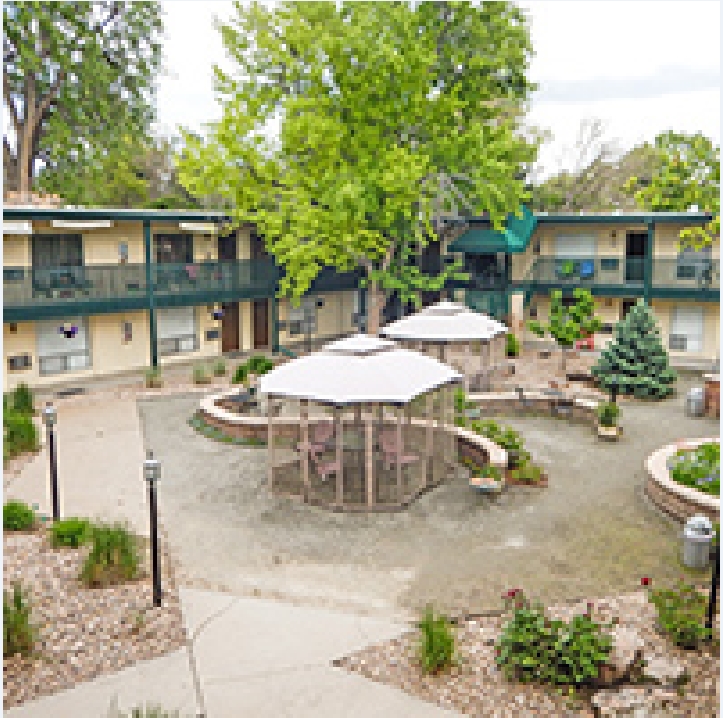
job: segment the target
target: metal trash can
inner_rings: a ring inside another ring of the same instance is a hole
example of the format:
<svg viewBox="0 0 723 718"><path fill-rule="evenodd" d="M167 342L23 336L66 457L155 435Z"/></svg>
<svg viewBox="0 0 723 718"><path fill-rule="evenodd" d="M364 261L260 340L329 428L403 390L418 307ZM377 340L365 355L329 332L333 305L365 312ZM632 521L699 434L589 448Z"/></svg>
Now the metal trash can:
<svg viewBox="0 0 723 718"><path fill-rule="evenodd" d="M691 417L703 417L705 410L705 392L703 388L693 388L688 393L686 399L686 414Z"/></svg>
<svg viewBox="0 0 723 718"><path fill-rule="evenodd" d="M696 515L687 520L683 533L683 564L689 568L703 569L709 566L710 552L713 536L713 527L711 522L706 516Z"/></svg>

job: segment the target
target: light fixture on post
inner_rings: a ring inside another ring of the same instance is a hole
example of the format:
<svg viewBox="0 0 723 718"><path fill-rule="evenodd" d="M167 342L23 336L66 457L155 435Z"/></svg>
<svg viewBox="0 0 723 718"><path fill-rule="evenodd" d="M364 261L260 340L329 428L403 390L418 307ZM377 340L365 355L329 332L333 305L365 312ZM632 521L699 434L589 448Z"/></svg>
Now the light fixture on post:
<svg viewBox="0 0 723 718"><path fill-rule="evenodd" d="M149 451L143 463L143 469L144 477L148 485L150 516L152 577L153 589L153 604L156 608L161 606L162 591L160 570L158 536L156 485L160 478L161 471L160 462L153 457L153 452Z"/></svg>
<svg viewBox="0 0 723 718"><path fill-rule="evenodd" d="M52 403L48 402L42 411L42 417L46 428L49 454L50 480L51 496L53 520L57 522L60 518L60 513L57 472L57 462L54 427L57 421L57 411Z"/></svg>
<svg viewBox="0 0 723 718"><path fill-rule="evenodd" d="M75 337L78 333L79 329L77 325L67 323L63 323L58 329L58 332L64 335L66 339L70 339Z"/></svg>
<svg viewBox="0 0 723 718"><path fill-rule="evenodd" d="M219 307L214 307L214 308L211 313L213 320L218 321L222 319L224 315L224 312L222 306L217 306Z"/></svg>

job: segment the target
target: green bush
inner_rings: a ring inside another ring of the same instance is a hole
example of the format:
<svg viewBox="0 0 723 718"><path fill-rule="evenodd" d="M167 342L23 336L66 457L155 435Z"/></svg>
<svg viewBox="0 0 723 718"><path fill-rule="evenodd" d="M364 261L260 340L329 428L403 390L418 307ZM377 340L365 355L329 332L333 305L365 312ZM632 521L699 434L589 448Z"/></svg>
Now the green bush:
<svg viewBox="0 0 723 718"><path fill-rule="evenodd" d="M92 548L82 568L79 578L84 584L90 587L101 587L121 583L135 579L139 574L140 558L136 538L127 528L119 524L94 526L91 532Z"/></svg>
<svg viewBox="0 0 723 718"><path fill-rule="evenodd" d="M12 458L22 453L36 450L38 445L37 429L31 415L20 413L14 410L4 412L3 416L4 434L4 444L6 448L6 454L7 458Z"/></svg>
<svg viewBox="0 0 723 718"><path fill-rule="evenodd" d="M20 584L16 582L13 586L12 595L5 591L3 593L3 657L7 658L18 654L26 656L31 654L37 638L36 628L31 622L31 607L28 599Z"/></svg>
<svg viewBox="0 0 723 718"><path fill-rule="evenodd" d="M428 606L422 619L418 625L420 633L420 641L418 649L418 655L421 666L424 673L436 673L451 666L455 658L455 637L449 620L445 616L435 614L431 606Z"/></svg>
<svg viewBox="0 0 723 718"><path fill-rule="evenodd" d="M17 501L7 501L3 507L3 529L6 531L25 531L32 530L36 523L36 515L33 509L23 502Z"/></svg>
<svg viewBox="0 0 723 718"><path fill-rule="evenodd" d="M24 383L20 383L13 391L11 400L13 409L20 414L30 415L34 415L34 399L33 394L28 385Z"/></svg>
<svg viewBox="0 0 723 718"><path fill-rule="evenodd" d="M515 357L519 356L520 350L520 345L516 335L509 331L506 335L506 353L507 357Z"/></svg>
<svg viewBox="0 0 723 718"><path fill-rule="evenodd" d="M648 599L655 607L657 611L657 621L661 629L677 646L687 649L697 649L700 643L710 637L710 632L705 625L707 610L708 598L694 587L680 580L675 588L669 589L651 590L648 595Z"/></svg>
<svg viewBox="0 0 723 718"><path fill-rule="evenodd" d="M539 466L532 463L528 460L526 460L516 468L512 469L510 472L510 477L514 480L522 483L531 484L539 484L543 477L543 470Z"/></svg>
<svg viewBox="0 0 723 718"><path fill-rule="evenodd" d="M613 643L611 635L603 630L604 626L594 621L588 613L576 616L569 622L547 618L541 605L531 605L520 590L513 590L504 595L508 608L513 610L512 618L504 627L496 645L496 662L507 679L528 683L578 686L590 683L598 677L601 666L607 662Z"/></svg>
<svg viewBox="0 0 723 718"><path fill-rule="evenodd" d="M200 365L193 368L193 380L195 384L205 384L209 382L210 378L205 367Z"/></svg>
<svg viewBox="0 0 723 718"><path fill-rule="evenodd" d="M227 371L227 367L225 361L220 360L215 362L213 368L213 375L217 377L221 377L226 375Z"/></svg>
<svg viewBox="0 0 723 718"><path fill-rule="evenodd" d="M237 367L233 376L232 381L233 384L241 384L245 382L247 378L249 373L249 369L248 364L242 364Z"/></svg>
<svg viewBox="0 0 723 718"><path fill-rule="evenodd" d="M67 518L52 524L50 531L51 539L51 543L54 548L63 547L77 548L85 544L90 540L92 533L92 525L88 520L79 518Z"/></svg>
<svg viewBox="0 0 723 718"><path fill-rule="evenodd" d="M147 388L161 388L163 385L162 373L160 367L150 368L146 371L145 378L145 384Z"/></svg>
<svg viewBox="0 0 723 718"><path fill-rule="evenodd" d="M710 442L699 446L694 449L680 450L669 460L668 466L671 478L681 484L714 496L720 496L720 445L716 442Z"/></svg>
<svg viewBox="0 0 723 718"><path fill-rule="evenodd" d="M502 472L500 468L491 464L485 464L479 467L475 466L475 470L473 470L473 475L484 478L490 478L498 482L503 479Z"/></svg>
<svg viewBox="0 0 723 718"><path fill-rule="evenodd" d="M273 362L263 355L254 355L249 359L247 364L249 372L260 376L270 371L273 367Z"/></svg>
<svg viewBox="0 0 723 718"><path fill-rule="evenodd" d="M620 412L619 407L616 403L610 402L603 402L597 406L597 416L600 425L604 427L611 427L616 426Z"/></svg>

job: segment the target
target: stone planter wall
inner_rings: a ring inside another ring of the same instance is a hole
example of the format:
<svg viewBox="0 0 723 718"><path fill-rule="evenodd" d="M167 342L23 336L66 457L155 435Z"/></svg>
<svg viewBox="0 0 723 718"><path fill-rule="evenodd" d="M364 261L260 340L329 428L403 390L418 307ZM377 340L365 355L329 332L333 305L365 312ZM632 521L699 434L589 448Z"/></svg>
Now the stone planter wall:
<svg viewBox="0 0 723 718"><path fill-rule="evenodd" d="M646 462L647 476L645 487L645 492L655 506L670 516L683 523L692 516L698 514L704 515L714 522L718 522L720 513L720 498L697 491L692 488L679 484L670 478L667 462L678 450L694 448L704 443L720 442L720 438L711 438L682 441L664 446L649 456Z"/></svg>

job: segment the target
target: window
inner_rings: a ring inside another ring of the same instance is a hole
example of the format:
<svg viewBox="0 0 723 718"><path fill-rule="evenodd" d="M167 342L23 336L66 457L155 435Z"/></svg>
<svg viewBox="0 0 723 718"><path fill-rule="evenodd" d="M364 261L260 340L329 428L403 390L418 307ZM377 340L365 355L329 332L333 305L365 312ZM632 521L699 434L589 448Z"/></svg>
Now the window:
<svg viewBox="0 0 723 718"><path fill-rule="evenodd" d="M696 280L700 278L706 270L710 269L712 262L712 247L708 246L697 250L690 248L686 248L678 253L677 262L676 275L677 279L691 279Z"/></svg>
<svg viewBox="0 0 723 718"><path fill-rule="evenodd" d="M192 352L197 350L196 316L194 307L170 307L157 310L158 332L158 352L160 356L165 356Z"/></svg>
<svg viewBox="0 0 723 718"><path fill-rule="evenodd" d="M193 263L193 235L189 234L156 234L154 237L156 260L158 264L171 263L181 264L188 263Z"/></svg>
<svg viewBox="0 0 723 718"><path fill-rule="evenodd" d="M558 235L555 239L555 255L557 258L584 259L594 259L596 252L596 244L594 236L586 235Z"/></svg>
<svg viewBox="0 0 723 718"><path fill-rule="evenodd" d="M306 297L301 300L301 303L297 308L289 304L288 313L288 331L291 336L296 336L302 334L309 334L317 332L317 305L314 297Z"/></svg>
<svg viewBox="0 0 723 718"><path fill-rule="evenodd" d="M59 267L79 267L83 265L83 257L82 234L72 234L64 235L32 235L32 264L34 269L47 269Z"/></svg>
<svg viewBox="0 0 723 718"><path fill-rule="evenodd" d="M41 375L48 375L81 370L91 367L87 322L84 318L72 318L63 320L43 321L36 324L39 371ZM74 336L68 337L60 330L65 325L71 325L77 327L77 331Z"/></svg>
<svg viewBox="0 0 723 718"><path fill-rule="evenodd" d="M699 353L703 352L703 339L704 317L702 307L681 305L674 307L672 313L669 340L669 350L678 352Z"/></svg>
<svg viewBox="0 0 723 718"><path fill-rule="evenodd" d="M637 300L633 299L623 299L621 306L621 311L620 320L624 319L632 308L636 304Z"/></svg>

